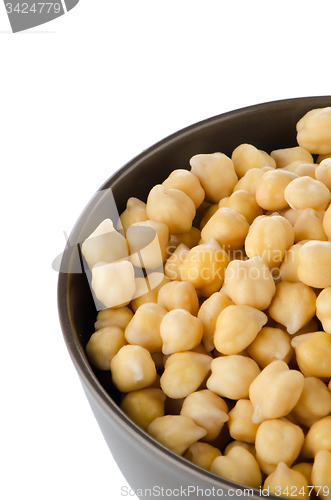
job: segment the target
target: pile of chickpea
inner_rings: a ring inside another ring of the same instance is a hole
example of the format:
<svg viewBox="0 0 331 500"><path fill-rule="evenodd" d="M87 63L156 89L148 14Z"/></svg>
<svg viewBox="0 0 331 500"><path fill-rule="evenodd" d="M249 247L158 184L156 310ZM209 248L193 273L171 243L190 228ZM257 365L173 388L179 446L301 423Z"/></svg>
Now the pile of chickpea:
<svg viewBox="0 0 331 500"><path fill-rule="evenodd" d="M190 160L191 170L175 169L163 183L152 188L146 202L130 197L116 230L109 219L104 220L82 245L82 252L92 272L92 286L96 296L106 307L98 313L93 333L86 347L89 363L101 370L111 370L112 381L122 394L121 408L134 422L167 448L219 476L252 488L267 487L270 493L307 499L312 492L325 500L331 497L331 156L331 107L310 110L297 124L297 146L266 153L249 144L241 144L233 152L231 158L221 153L195 155Z"/></svg>

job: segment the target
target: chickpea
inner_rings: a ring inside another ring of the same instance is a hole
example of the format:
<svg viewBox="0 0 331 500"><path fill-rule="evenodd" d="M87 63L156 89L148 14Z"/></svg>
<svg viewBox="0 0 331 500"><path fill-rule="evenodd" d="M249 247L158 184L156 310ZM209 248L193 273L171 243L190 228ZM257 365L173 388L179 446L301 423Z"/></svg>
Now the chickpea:
<svg viewBox="0 0 331 500"><path fill-rule="evenodd" d="M181 275L180 270L184 260L190 249L189 247L184 244L179 244L175 250L172 254L167 260L165 264L164 269L165 274L169 279L179 281L181 280Z"/></svg>
<svg viewBox="0 0 331 500"><path fill-rule="evenodd" d="M112 375L112 379L114 384L120 391L125 393L145 388L151 385L156 380L156 370L154 362L148 350L141 346L137 345L124 345L112 359L110 363L110 367Z"/></svg>
<svg viewBox="0 0 331 500"><path fill-rule="evenodd" d="M316 170L318 166L317 164L313 164L309 163L310 164L301 164L296 167L295 172L297 175L302 176L308 176L314 179L316 179L316 174ZM317 179L317 180L321 180L319 179Z"/></svg>
<svg viewBox="0 0 331 500"><path fill-rule="evenodd" d="M256 187L259 180L263 175L266 172L274 170L274 168L268 166L260 168L253 168L247 171L245 175L241 178L233 188L233 193L239 190L243 190L249 192L255 196L256 192Z"/></svg>
<svg viewBox="0 0 331 500"><path fill-rule="evenodd" d="M300 282L297 274L297 270L299 263L299 251L302 246L305 242L299 242L289 248L286 252L283 260L280 266L280 276L282 280L287 282L296 283Z"/></svg>
<svg viewBox="0 0 331 500"><path fill-rule="evenodd" d="M197 176L205 192L206 201L213 203L218 203L221 198L229 196L238 180L232 160L223 153L214 153L212 154L200 154L193 156L190 160L191 172Z"/></svg>
<svg viewBox="0 0 331 500"><path fill-rule="evenodd" d="M127 325L131 320L133 316L133 312L127 307L121 307L123 308L112 309L112 308L100 310L97 315L97 319L94 325L95 331L105 327L110 326L116 326L120 328L124 331Z"/></svg>
<svg viewBox="0 0 331 500"><path fill-rule="evenodd" d="M261 371L255 361L247 357L240 355L227 355L229 356L216 357L211 363L211 375L208 379L206 384L208 389L223 397L236 400L241 399L247 399L249 396L249 386Z"/></svg>
<svg viewBox="0 0 331 500"><path fill-rule="evenodd" d="M258 462L263 472L268 475L275 471L279 463L284 462L289 468L298 457L304 442L304 434L302 430L299 426L294 424L283 418L281 419L274 419L266 420L261 423L257 431L255 444L256 448L256 453Z"/></svg>
<svg viewBox="0 0 331 500"><path fill-rule="evenodd" d="M110 370L110 361L126 343L123 330L117 326L106 326L93 333L86 346L86 351L88 359L93 366L101 370Z"/></svg>
<svg viewBox="0 0 331 500"><path fill-rule="evenodd" d="M256 217L263 214L263 210L258 204L253 194L247 191L241 190L237 190L232 193L230 197L222 199L219 203L219 207L227 207L232 209L236 211L240 214L244 216L250 225Z"/></svg>
<svg viewBox="0 0 331 500"><path fill-rule="evenodd" d="M261 256L270 268L279 267L285 255L285 251L293 245L294 241L294 230L290 223L283 217L278 215L269 216L265 215L256 218L250 227L245 242L245 249L246 253L249 258L257 256Z"/></svg>
<svg viewBox="0 0 331 500"><path fill-rule="evenodd" d="M201 238L205 242L211 238L215 238L219 245L227 251L239 249L243 246L245 239L249 229L249 225L245 217L234 210L226 207L222 207L217 210L204 227L201 232Z"/></svg>
<svg viewBox="0 0 331 500"><path fill-rule="evenodd" d="M205 242L191 249L186 256L181 268L181 277L182 281L192 283L195 289L199 291L203 296L209 297L213 293L219 290L223 283L225 269L228 263L228 256L215 239L211 238Z"/></svg>
<svg viewBox="0 0 331 500"><path fill-rule="evenodd" d="M314 109L309 111L298 121L296 126L297 132L297 141L299 145L307 149L311 154L327 154L331 152L331 107L326 107L324 108Z"/></svg>
<svg viewBox="0 0 331 500"><path fill-rule="evenodd" d="M193 220L196 212L194 203L191 198L182 191L175 189L167 189L161 185L156 185L151 190L148 196L146 207L148 217L154 221L166 224L168 226L170 234L179 234L187 232L191 229Z"/></svg>
<svg viewBox="0 0 331 500"><path fill-rule="evenodd" d="M126 414L130 418L139 426L146 431L151 422L157 418L164 416L164 405L166 397L160 388L147 388L135 391L126 394L120 405L121 408Z"/></svg>
<svg viewBox="0 0 331 500"><path fill-rule="evenodd" d="M292 466L291 469L300 472L306 478L308 485L311 485L312 484L311 479L312 467L314 466L310 463L306 462L301 462Z"/></svg>
<svg viewBox="0 0 331 500"><path fill-rule="evenodd" d="M171 172L171 173L168 177L162 184L166 189L175 189L183 191L187 195L191 198L195 205L196 210L200 206L204 199L205 193L203 189L197 176L191 172L187 170L183 169L178 169Z"/></svg>
<svg viewBox="0 0 331 500"><path fill-rule="evenodd" d="M262 310L268 308L275 293L276 289L274 281L270 271L262 257L256 256L245 261L239 260L234 260L229 263L225 272L225 284L227 292L234 303L240 305L245 305Z"/></svg>
<svg viewBox="0 0 331 500"><path fill-rule="evenodd" d="M128 257L128 249L125 237L114 229L112 221L110 219L106 219L99 224L99 225L83 243L81 247L83 255L90 269L92 269L97 263L110 263L119 261Z"/></svg>
<svg viewBox="0 0 331 500"><path fill-rule="evenodd" d="M171 311L175 309L184 309L190 313L194 316L196 316L199 310L199 301L196 290L190 282L172 281L167 284L163 286L160 290L158 294L158 303L168 311Z"/></svg>
<svg viewBox="0 0 331 500"><path fill-rule="evenodd" d="M259 488L262 482L262 477L260 468L258 463L252 454L247 450L241 447L234 447L228 452L226 456L222 456L216 457L211 466L210 470L211 472L231 481L243 484L243 485L254 488Z"/></svg>
<svg viewBox="0 0 331 500"><path fill-rule="evenodd" d="M234 303L221 292L216 292L213 294L203 302L200 308L198 313L198 317L203 325L203 344L207 352L213 351L214 347L214 334L216 326L216 322L219 314L227 307Z"/></svg>
<svg viewBox="0 0 331 500"><path fill-rule="evenodd" d="M135 223L128 227L126 235L130 251L130 260L134 266L151 269L155 269L161 266L167 257L167 253L169 237L169 231L167 225L151 220L147 220L147 221Z"/></svg>
<svg viewBox="0 0 331 500"><path fill-rule="evenodd" d="M323 218L323 228L327 236L329 241L331 241L331 204L326 211Z"/></svg>
<svg viewBox="0 0 331 500"><path fill-rule="evenodd" d="M283 361L287 363L291 360L294 350L291 344L291 337L287 332L279 328L269 327L263 327L258 334L255 339L247 348L248 353L252 359L254 359L262 369L274 361L279 360Z"/></svg>
<svg viewBox="0 0 331 500"><path fill-rule="evenodd" d="M285 199L291 208L302 209L311 208L317 210L321 210L325 208L331 197L331 194L328 188L323 183L308 176L303 176L295 179L290 182L285 189L284 194Z"/></svg>
<svg viewBox="0 0 331 500"><path fill-rule="evenodd" d="M253 444L242 441L236 440L232 441L226 446L226 447L223 454L226 455L227 455L232 448L237 447L245 448L248 451L256 458L256 452L255 447Z"/></svg>
<svg viewBox="0 0 331 500"><path fill-rule="evenodd" d="M305 438L304 444L301 452L304 457L310 458L314 458L320 450L326 450L331 452L331 416L327 416L315 422L310 428Z"/></svg>
<svg viewBox="0 0 331 500"><path fill-rule="evenodd" d="M146 204L142 201L134 197L130 197L127 202L126 208L122 214L121 214L118 226L118 229L123 228L126 233L127 228L133 224L138 222L142 222L148 220L146 209Z"/></svg>
<svg viewBox="0 0 331 500"><path fill-rule="evenodd" d="M311 427L315 422L330 414L331 410L331 394L324 383L319 379L315 377L306 377L304 380L304 386L300 397L297 403L294 407L291 413L297 422L307 427Z"/></svg>
<svg viewBox="0 0 331 500"><path fill-rule="evenodd" d="M170 282L170 279L161 272L152 272L147 274L147 278L141 277L137 277L135 280L136 290L131 301L131 306L134 312L144 303L157 303L158 294L161 288L166 284Z"/></svg>
<svg viewBox="0 0 331 500"><path fill-rule="evenodd" d="M192 393L185 398L180 414L189 417L199 426L205 429L207 432L203 439L208 442L215 440L220 433L224 423L228 421L228 408L226 402L216 394L207 389Z"/></svg>
<svg viewBox="0 0 331 500"><path fill-rule="evenodd" d="M276 285L276 291L268 310L270 317L281 324L285 326L289 334L293 334L309 323L311 319L315 316L316 308L316 296L312 289L303 283L293 283L282 281Z"/></svg>
<svg viewBox="0 0 331 500"><path fill-rule="evenodd" d="M200 320L185 309L174 309L164 315L160 327L160 333L163 341L162 352L167 355L183 351L188 351L198 346L202 340L203 330L203 326Z"/></svg>
<svg viewBox="0 0 331 500"><path fill-rule="evenodd" d="M243 441L249 443L255 443L256 434L259 424L257 424L252 421L252 417L254 412L254 408L250 400L240 399L229 413L229 417L228 424L229 430L231 437L236 440Z"/></svg>
<svg viewBox="0 0 331 500"><path fill-rule="evenodd" d="M299 264L297 269L298 277L304 284L316 288L325 288L331 286L331 242L319 241L309 241L304 244L299 251Z"/></svg>
<svg viewBox="0 0 331 500"><path fill-rule="evenodd" d="M312 469L311 478L311 483L314 487L316 492L321 499L328 500L331 498L331 478L330 474L331 466L331 452L326 450L321 450L316 453Z"/></svg>
<svg viewBox="0 0 331 500"><path fill-rule="evenodd" d="M312 156L305 148L298 146L294 147L275 150L270 153L270 155L276 162L278 168L286 167L291 163L295 161L300 161L303 163L314 163L314 160Z"/></svg>
<svg viewBox="0 0 331 500"><path fill-rule="evenodd" d="M316 176L316 179L324 184L330 191L331 189L331 158L330 158L323 160L317 167L315 172Z"/></svg>
<svg viewBox="0 0 331 500"><path fill-rule="evenodd" d="M272 473L268 475L264 483L264 488L271 494L284 497L292 497L297 498L298 493L303 500L309 500L310 496L309 493L308 482L305 476L299 471L288 467L284 462L280 462Z"/></svg>
<svg viewBox="0 0 331 500"><path fill-rule="evenodd" d="M301 371L306 377L329 378L331 377L331 335L323 331L315 331L317 332L308 333L297 336L293 338L291 343L295 350L297 363Z"/></svg>
<svg viewBox="0 0 331 500"><path fill-rule="evenodd" d="M125 330L125 336L127 343L135 345L140 345L152 353L161 351L163 343L160 333L160 327L162 320L168 312L158 304L150 303L145 303L140 306Z"/></svg>
<svg viewBox="0 0 331 500"><path fill-rule="evenodd" d="M322 218L320 218L315 210L310 208L305 208L300 214L296 220L294 227L295 235L295 243L299 242L303 240L316 240L327 241L328 239L324 231Z"/></svg>
<svg viewBox="0 0 331 500"><path fill-rule="evenodd" d="M210 470L212 462L216 459L215 458L222 455L221 451L217 448L207 443L198 441L200 442L193 443L185 453L183 456L185 458L194 464L206 470Z"/></svg>
<svg viewBox="0 0 331 500"><path fill-rule="evenodd" d="M200 230L204 227L209 220L220 207L219 208L219 203L214 203L216 204L209 205L209 206L206 210L201 219L200 222L199 226Z"/></svg>
<svg viewBox="0 0 331 500"><path fill-rule="evenodd" d="M316 315L321 322L324 330L326 332L331 335L331 312L330 308L331 300L331 287L328 287L320 292L316 300Z"/></svg>
<svg viewBox="0 0 331 500"><path fill-rule="evenodd" d="M134 295L136 286L135 285L134 269L131 262L125 261L104 264L102 262L95 265L92 269L92 280L91 284L97 298L106 308L117 307L122 307L128 305Z"/></svg>
<svg viewBox="0 0 331 500"><path fill-rule="evenodd" d="M194 423L193 420L187 417L179 415L166 415L155 419L149 426L147 430L150 435L159 442L178 455L183 455L189 447L200 439L205 436L206 431Z"/></svg>
<svg viewBox="0 0 331 500"><path fill-rule="evenodd" d="M260 151L254 146L250 144L241 144L233 150L231 159L232 159L235 169L238 178L242 178L246 174L248 170L255 168L261 168L267 166L275 166L274 162L270 165L269 165L272 161L272 160L267 153ZM269 156L270 160L267 159Z"/></svg>
<svg viewBox="0 0 331 500"><path fill-rule="evenodd" d="M299 216L302 212L302 210L298 209L289 208L288 210L282 211L281 210L283 217L284 217L290 222L293 227L294 227L296 221Z"/></svg>
<svg viewBox="0 0 331 500"><path fill-rule="evenodd" d="M230 305L223 310L217 318L214 337L214 344L216 349L221 353L230 355L231 354L237 354L247 347L255 338L262 327L267 322L268 317L261 311L252 307L244 305Z"/></svg>
<svg viewBox="0 0 331 500"><path fill-rule="evenodd" d="M260 423L268 419L275 419L285 416L291 411L298 401L303 390L304 384L304 377L298 370L290 370L287 364L281 360L276 360L267 365L255 379L249 388L249 396L254 408L254 413L252 419L253 423Z"/></svg>
<svg viewBox="0 0 331 500"><path fill-rule="evenodd" d="M169 248L171 249L177 247L182 244L183 244L189 248L196 246L199 242L201 238L201 231L197 228L193 226L192 226L190 230L188 232L180 234L174 234L170 235Z"/></svg>
<svg viewBox="0 0 331 500"><path fill-rule="evenodd" d="M198 389L208 374L211 366L212 358L208 355L187 351L189 352L180 352L170 355L165 364L165 369L160 380L161 387L164 393L169 397L175 399L179 399L187 396Z"/></svg>
<svg viewBox="0 0 331 500"><path fill-rule="evenodd" d="M298 177L295 173L284 170L278 170L269 171L263 174L256 186L256 200L259 206L266 210L270 210L275 211L282 210L288 207L288 203L285 199L284 194L285 189L290 182Z"/></svg>

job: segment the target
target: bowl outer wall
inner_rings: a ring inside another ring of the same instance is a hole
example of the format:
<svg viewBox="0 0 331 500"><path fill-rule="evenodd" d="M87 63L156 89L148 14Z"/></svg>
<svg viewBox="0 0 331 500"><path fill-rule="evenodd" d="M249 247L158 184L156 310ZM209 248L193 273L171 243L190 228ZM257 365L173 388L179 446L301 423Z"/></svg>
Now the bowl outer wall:
<svg viewBox="0 0 331 500"><path fill-rule="evenodd" d="M296 123L309 109L331 106L331 96L319 96L270 102L235 110L203 121L177 132L143 152L108 179L92 199L80 216L69 238L70 245L65 250L60 269L58 287L58 305L61 324L67 347L78 373L89 402L107 443L123 475L134 490L149 488L156 486L173 489L193 486L203 488L222 488L225 494L228 488L242 488L236 484L218 477L191 464L162 446L131 422L118 406L120 395L111 382L110 372L97 372L91 368L85 353L85 346L94 329L93 325L97 312L88 281L88 273L77 272L77 267L82 265L79 249L80 245L102 220L108 217L115 220L118 214L112 202L114 196L119 214L125 209L127 198L134 196L146 201L149 190L156 184L161 183L175 168L189 168L189 160L194 154L220 152L231 156L233 149L242 143L249 143L270 153L274 149L296 146ZM256 499L261 496L256 492Z"/></svg>

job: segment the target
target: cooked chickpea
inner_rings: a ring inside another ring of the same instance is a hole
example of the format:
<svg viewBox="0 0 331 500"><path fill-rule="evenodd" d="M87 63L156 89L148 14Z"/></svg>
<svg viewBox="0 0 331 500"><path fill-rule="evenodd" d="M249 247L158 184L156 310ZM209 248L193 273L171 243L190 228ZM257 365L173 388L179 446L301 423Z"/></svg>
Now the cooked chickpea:
<svg viewBox="0 0 331 500"><path fill-rule="evenodd" d="M257 256L246 260L234 260L229 263L225 272L225 284L227 292L233 302L239 305L245 305L262 310L266 309L270 304L276 290L275 284L269 268L261 256Z"/></svg>
<svg viewBox="0 0 331 500"><path fill-rule="evenodd" d="M215 347L220 353L229 355L239 353L247 347L255 338L263 326L268 321L268 317L262 311L246 305L230 305L223 310L217 318L214 337L214 343Z"/></svg>
<svg viewBox="0 0 331 500"><path fill-rule="evenodd" d="M286 419L269 419L261 423L257 431L255 444L256 448L256 453L258 462L263 472L269 475L276 470L277 466L280 462L284 462L289 468L298 457L304 442L304 434L302 430L299 426L292 423Z"/></svg>
<svg viewBox="0 0 331 500"><path fill-rule="evenodd" d="M256 186L256 200L259 206L266 210L276 211L285 209L289 206L285 199L284 194L285 189L290 182L298 177L296 174L288 171L278 169L269 171L263 174Z"/></svg>
<svg viewBox="0 0 331 500"><path fill-rule="evenodd" d="M303 283L293 283L282 281L276 285L276 291L268 310L270 317L279 323L285 326L289 334L293 334L310 322L311 319L315 316L316 308L316 296L313 290L308 286Z"/></svg>
<svg viewBox="0 0 331 500"><path fill-rule="evenodd" d="M134 197L130 197L127 202L126 208L120 217L120 220L118 225L118 229L123 228L126 233L127 228L133 224L138 222L142 222L148 220L146 209L146 204L142 201Z"/></svg>
<svg viewBox="0 0 331 500"><path fill-rule="evenodd" d="M304 284L316 288L325 288L331 286L331 242L321 241L311 241L304 243L299 251L299 264L297 269L298 277Z"/></svg>
<svg viewBox="0 0 331 500"><path fill-rule="evenodd" d="M314 179L316 179L316 170L318 166L317 164L310 164L312 163L306 164L305 163L297 166L295 170L295 173L300 176L308 176ZM316 180L321 180L319 179L318 179Z"/></svg>
<svg viewBox="0 0 331 500"><path fill-rule="evenodd" d="M152 303L145 303L140 306L132 319L125 329L125 336L127 343L135 345L140 345L152 353L161 351L163 343L160 333L160 327L162 320L168 312L158 304Z"/></svg>
<svg viewBox="0 0 331 500"><path fill-rule="evenodd" d="M308 176L303 176L295 179L290 182L285 189L284 193L285 199L291 208L302 209L311 208L315 210L321 210L325 208L331 197L331 193L325 184Z"/></svg>
<svg viewBox="0 0 331 500"><path fill-rule="evenodd" d="M223 397L236 400L241 399L247 399L249 396L249 387L260 372L258 365L251 358L240 355L229 355L215 358L211 364L211 375L208 379L206 384L208 389Z"/></svg>
<svg viewBox="0 0 331 500"><path fill-rule="evenodd" d="M324 330L326 332L331 335L331 310L330 306L331 302L331 287L328 287L320 292L316 300L316 315L321 322Z"/></svg>
<svg viewBox="0 0 331 500"><path fill-rule="evenodd" d="M162 184L166 189L175 189L183 191L187 195L191 198L195 205L196 209L200 206L203 201L205 197L205 193L203 189L197 176L191 172L187 170L183 169L178 169L171 172L171 173L168 177Z"/></svg>
<svg viewBox="0 0 331 500"><path fill-rule="evenodd" d="M255 339L247 348L248 353L257 363L262 369L274 361L279 360L283 361L287 363L291 360L294 350L291 344L291 337L287 332L279 328L269 327L263 327L258 334Z"/></svg>
<svg viewBox="0 0 331 500"><path fill-rule="evenodd" d="M319 420L312 425L309 430L305 438L304 444L301 452L304 457L310 458L314 458L320 450L326 450L331 452L331 416L327 416Z"/></svg>
<svg viewBox="0 0 331 500"><path fill-rule="evenodd" d="M228 421L228 408L225 401L217 395L207 389L195 392L194 392L185 398L180 414L189 417L199 426L205 429L208 433L202 438L206 441L214 441L220 433L224 423Z"/></svg>
<svg viewBox="0 0 331 500"><path fill-rule="evenodd" d="M86 353L91 364L95 367L101 370L110 370L110 362L120 349L127 343L125 339L123 330L117 326L107 326L100 329L92 334L86 346Z"/></svg>
<svg viewBox="0 0 331 500"><path fill-rule="evenodd" d="M193 420L187 417L179 415L166 415L155 419L149 426L147 430L150 435L159 442L178 455L183 455L189 447L200 439L205 436L206 431L194 423Z"/></svg>
<svg viewBox="0 0 331 500"><path fill-rule="evenodd" d="M189 248L191 248L195 246L200 242L201 238L201 231L196 227L192 226L190 230L188 232L180 234L171 234L170 236L169 245L169 249L171 249L177 247L182 244L183 244Z"/></svg>
<svg viewBox="0 0 331 500"><path fill-rule="evenodd" d="M303 500L309 500L310 496L309 493L308 482L304 474L297 470L288 467L284 462L280 462L272 473L268 475L264 483L264 487L268 492L268 494L273 494L279 496L293 498L297 498L299 494Z"/></svg>
<svg viewBox="0 0 331 500"><path fill-rule="evenodd" d="M258 182L265 172L275 170L271 167L268 166L260 168L254 168L247 171L245 175L241 178L233 188L233 193L239 190L243 190L249 192L255 196L256 192L256 187Z"/></svg>
<svg viewBox="0 0 331 500"><path fill-rule="evenodd" d="M234 210L245 217L248 223L251 224L256 217L262 215L263 211L256 201L255 196L251 193L247 191L241 190L237 190L232 193L230 197L222 199L219 203L219 208L224 207L230 208Z"/></svg>
<svg viewBox="0 0 331 500"><path fill-rule="evenodd" d="M170 279L161 272L151 272L145 277L137 277L135 280L136 289L131 302L131 306L134 312L144 303L157 303L158 294L161 288L166 284L170 282Z"/></svg>
<svg viewBox="0 0 331 500"><path fill-rule="evenodd" d="M331 204L326 211L323 218L323 228L327 236L329 241L331 241Z"/></svg>
<svg viewBox="0 0 331 500"><path fill-rule="evenodd" d="M311 485L311 476L312 468L313 464L306 462L301 462L292 466L291 469L299 472L305 476L309 485Z"/></svg>
<svg viewBox="0 0 331 500"><path fill-rule="evenodd" d="M114 309L110 308L99 311L97 315L97 319L94 325L95 330L98 330L107 326L116 326L120 328L124 331L127 325L133 317L133 312L127 307L118 308Z"/></svg>
<svg viewBox="0 0 331 500"><path fill-rule="evenodd" d="M132 224L127 230L126 235L130 251L130 260L134 266L150 269L160 268L167 257L167 253L169 237L169 230L166 224L165 224L151 220Z"/></svg>
<svg viewBox="0 0 331 500"><path fill-rule="evenodd" d="M234 303L221 292L216 292L213 294L203 302L200 308L198 313L198 317L203 325L203 344L207 352L213 351L214 347L214 335L216 326L216 322L219 314L227 307Z"/></svg>
<svg viewBox="0 0 331 500"><path fill-rule="evenodd" d="M191 229L193 220L196 212L194 203L191 198L182 191L175 189L167 189L161 185L156 185L150 190L147 200L146 208L148 217L154 221L166 224L168 226L170 234L179 234L187 232Z"/></svg>
<svg viewBox="0 0 331 500"><path fill-rule="evenodd" d="M198 346L202 340L203 330L202 322L185 309L174 309L164 315L160 327L160 333L163 342L162 351L166 355L184 351L188 351Z"/></svg>
<svg viewBox="0 0 331 500"><path fill-rule="evenodd" d="M106 263L97 263L92 269L92 287L97 298L106 308L117 307L122 307L128 305L135 293L136 287L135 282L134 269L132 263L124 260L119 262Z"/></svg>
<svg viewBox="0 0 331 500"><path fill-rule="evenodd" d="M297 422L307 427L311 427L318 420L330 414L331 410L331 394L326 385L319 379L315 377L306 377L304 380L304 385L303 390L297 403L293 408L291 413Z"/></svg>
<svg viewBox="0 0 331 500"><path fill-rule="evenodd" d="M196 316L198 312L199 308L199 300L196 291L194 287L190 282L176 281L172 281L167 284L163 286L160 290L158 294L158 304L165 308L168 312L175 309L184 309L190 313L194 316Z"/></svg>
<svg viewBox="0 0 331 500"><path fill-rule="evenodd" d="M234 149L231 158L233 162L235 169L238 178L242 178L250 169L257 168L261 168L267 166L275 166L274 162L270 165L272 161L271 157L266 153L259 150L254 146L250 144L241 144ZM266 159L269 157L271 159Z"/></svg>
<svg viewBox="0 0 331 500"><path fill-rule="evenodd" d="M190 160L191 172L197 176L206 194L206 201L213 203L218 203L221 198L229 196L238 180L232 160L229 157L222 153L215 153L211 154L200 154L193 156Z"/></svg>
<svg viewBox="0 0 331 500"><path fill-rule="evenodd" d="M260 423L268 419L276 419L285 416L291 411L298 401L303 390L304 384L304 376L297 370L290 370L287 364L281 360L276 360L267 365L255 379L249 387L249 396L254 408L254 413L252 419L253 423Z"/></svg>
<svg viewBox="0 0 331 500"><path fill-rule="evenodd" d="M256 454L255 445L250 443L244 442L245 441L233 440L235 441L231 441L226 447L223 454L226 455L227 455L232 448L237 447L245 448L248 451L256 458Z"/></svg>
<svg viewBox="0 0 331 500"><path fill-rule="evenodd" d="M212 462L216 459L215 458L222 455L221 451L217 448L213 446L208 443L203 442L199 442L193 443L185 453L183 456L185 458L194 464L206 470L210 470Z"/></svg>
<svg viewBox="0 0 331 500"><path fill-rule="evenodd" d="M286 166L295 161L300 161L303 163L314 163L314 160L312 156L305 148L298 146L294 147L281 149L278 149L271 152L270 155L276 162L278 168L282 168Z"/></svg>
<svg viewBox="0 0 331 500"><path fill-rule="evenodd" d="M311 154L327 154L331 152L331 107L325 107L311 110L306 113L297 123L296 127L297 131L297 141L299 145L307 149Z"/></svg>
<svg viewBox="0 0 331 500"><path fill-rule="evenodd" d="M165 264L164 269L165 274L169 279L179 281L181 280L181 275L180 270L183 262L190 249L189 247L184 244L179 244L175 250L170 256L167 260Z"/></svg>
<svg viewBox="0 0 331 500"><path fill-rule="evenodd" d="M205 242L211 238L213 238L217 241L219 245L227 251L240 249L243 245L249 229L249 225L245 217L234 210L226 207L223 207L218 209L203 228L201 232L201 239Z"/></svg>
<svg viewBox="0 0 331 500"><path fill-rule="evenodd" d="M230 434L233 439L250 443L255 443L256 434L259 424L257 424L252 421L252 417L254 412L254 408L250 400L244 399L239 399L233 409L229 412L228 417L229 415L228 425Z"/></svg>
<svg viewBox="0 0 331 500"><path fill-rule="evenodd" d="M330 158L323 160L317 167L315 172L316 178L316 179L324 184L330 191L331 189L331 158Z"/></svg>
<svg viewBox="0 0 331 500"><path fill-rule="evenodd" d="M156 370L154 362L149 351L143 347L136 345L124 345L112 359L110 363L110 367L112 375L112 379L114 384L120 391L125 393L145 388L153 384L156 378Z"/></svg>
<svg viewBox="0 0 331 500"><path fill-rule="evenodd" d="M316 453L312 469L311 478L311 483L314 487L316 492L320 498L326 500L330 500L331 496L331 477L330 473L331 467L331 452L327 450L321 450Z"/></svg>
<svg viewBox="0 0 331 500"><path fill-rule="evenodd" d="M189 282L204 296L208 297L213 293L220 290L224 280L224 272L229 260L227 253L220 246L215 239L211 238L205 242L191 249L186 256L181 267L181 277L182 281Z"/></svg>
<svg viewBox="0 0 331 500"><path fill-rule="evenodd" d="M169 356L165 363L165 368L160 380L161 388L168 397L175 399L179 399L187 396L198 389L208 374L211 366L212 358L208 355L188 351L175 353Z"/></svg>
<svg viewBox="0 0 331 500"><path fill-rule="evenodd" d="M209 220L220 207L219 208L219 203L214 203L216 204L209 205L208 207L203 214L203 215L201 218L199 225L200 230L204 227Z"/></svg>
<svg viewBox="0 0 331 500"><path fill-rule="evenodd" d="M140 390L134 391L127 394L123 399L120 405L121 409L139 426L146 431L151 422L157 418L164 416L164 405L166 397L160 388L146 388Z"/></svg>
<svg viewBox="0 0 331 500"><path fill-rule="evenodd" d="M330 378L331 376L331 335L323 331L315 331L317 332L308 333L297 336L293 338L291 343L295 350L297 363L302 373L307 377Z"/></svg>
<svg viewBox="0 0 331 500"><path fill-rule="evenodd" d="M323 221L318 212L311 208L305 208L299 215L294 225L295 237L295 242L297 243L303 240L316 240L327 241L328 239L324 231L323 226Z"/></svg>
<svg viewBox="0 0 331 500"><path fill-rule="evenodd" d="M252 488L259 488L262 482L261 470L257 461L249 451L241 447L234 447L224 456L217 457L213 462L210 469L211 472L231 481L239 483Z"/></svg>

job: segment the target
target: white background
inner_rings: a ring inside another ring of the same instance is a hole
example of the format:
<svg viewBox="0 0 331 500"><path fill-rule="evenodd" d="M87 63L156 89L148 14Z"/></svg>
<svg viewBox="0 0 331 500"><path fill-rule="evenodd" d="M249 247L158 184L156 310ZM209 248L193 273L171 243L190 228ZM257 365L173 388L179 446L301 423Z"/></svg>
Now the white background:
<svg viewBox="0 0 331 500"><path fill-rule="evenodd" d="M0 95L1 233L1 397L0 453L2 457L0 495L4 500L88 500L97 498L119 500L125 481L112 458L90 409L63 341L58 319L56 297L57 275L51 266L53 259L65 248L64 230L68 233L91 196L112 173L144 149L173 132L190 124L220 113L252 104L283 98L330 94L330 2L184 1L139 1L81 0L77 7L61 18L26 33L11 34L4 7L0 3L0 58L1 72Z"/></svg>

